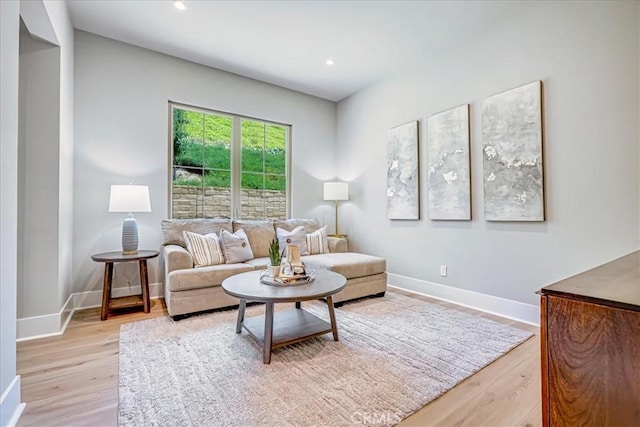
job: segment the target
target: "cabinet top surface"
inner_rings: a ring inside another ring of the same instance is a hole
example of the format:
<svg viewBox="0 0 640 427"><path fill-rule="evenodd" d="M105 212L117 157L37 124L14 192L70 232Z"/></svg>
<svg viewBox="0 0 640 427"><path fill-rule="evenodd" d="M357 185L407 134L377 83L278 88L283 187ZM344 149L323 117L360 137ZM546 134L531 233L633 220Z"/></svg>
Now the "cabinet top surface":
<svg viewBox="0 0 640 427"><path fill-rule="evenodd" d="M545 295L558 295L572 297L609 305L621 305L629 309L640 311L640 250L577 275L548 286L541 289L540 294Z"/></svg>

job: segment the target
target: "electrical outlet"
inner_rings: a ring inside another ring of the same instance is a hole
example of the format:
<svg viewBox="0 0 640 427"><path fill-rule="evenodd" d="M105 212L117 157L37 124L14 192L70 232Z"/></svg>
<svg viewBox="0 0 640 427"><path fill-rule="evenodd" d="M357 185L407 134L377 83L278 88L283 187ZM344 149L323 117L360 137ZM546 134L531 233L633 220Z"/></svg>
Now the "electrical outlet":
<svg viewBox="0 0 640 427"><path fill-rule="evenodd" d="M440 274L442 277L446 277L447 275L447 266L445 265L441 265L440 268Z"/></svg>

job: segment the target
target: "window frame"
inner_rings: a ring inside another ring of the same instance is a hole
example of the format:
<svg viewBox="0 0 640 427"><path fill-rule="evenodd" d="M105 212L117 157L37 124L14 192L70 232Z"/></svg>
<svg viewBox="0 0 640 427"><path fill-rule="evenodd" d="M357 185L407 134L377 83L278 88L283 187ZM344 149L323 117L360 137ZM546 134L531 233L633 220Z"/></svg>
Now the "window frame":
<svg viewBox="0 0 640 427"><path fill-rule="evenodd" d="M242 191L242 120L248 120L268 125L273 125L285 128L285 198L286 202L285 213L286 220L291 216L291 190L292 182L291 178L292 164L292 125L250 116L186 104L169 100L168 105L168 186L167 209L169 218L173 218L173 172L174 164L173 129L173 108L226 117L232 119L232 126L230 156L230 180L231 206L230 219L234 220L241 219L242 213L241 195ZM203 210L203 215L194 219L205 219Z"/></svg>

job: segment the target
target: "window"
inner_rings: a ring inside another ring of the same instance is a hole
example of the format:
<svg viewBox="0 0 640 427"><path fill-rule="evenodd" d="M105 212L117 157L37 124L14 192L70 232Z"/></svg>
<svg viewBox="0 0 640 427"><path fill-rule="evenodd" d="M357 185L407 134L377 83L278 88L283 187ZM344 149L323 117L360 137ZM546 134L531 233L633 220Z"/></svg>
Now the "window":
<svg viewBox="0 0 640 427"><path fill-rule="evenodd" d="M288 215L288 189L289 163L288 159L290 126L218 112L208 111L171 103L172 134L171 155L172 162L171 195L171 212L173 218L202 218L225 217L241 219L285 219Z"/></svg>

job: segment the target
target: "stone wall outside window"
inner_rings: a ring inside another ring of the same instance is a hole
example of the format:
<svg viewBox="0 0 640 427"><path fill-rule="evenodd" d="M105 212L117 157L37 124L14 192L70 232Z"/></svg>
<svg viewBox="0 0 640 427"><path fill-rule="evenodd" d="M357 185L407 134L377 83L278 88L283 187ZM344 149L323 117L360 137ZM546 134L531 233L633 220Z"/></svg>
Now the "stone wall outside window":
<svg viewBox="0 0 640 427"><path fill-rule="evenodd" d="M172 218L209 218L230 217L231 193L230 188L208 187L203 188L192 186L173 186L172 209ZM286 219L286 193L282 191L242 189L241 207L242 211L242 219ZM266 207L266 216L264 211Z"/></svg>

